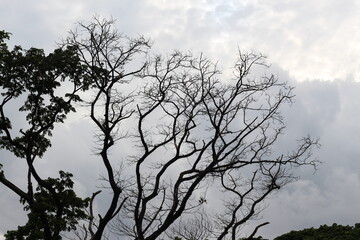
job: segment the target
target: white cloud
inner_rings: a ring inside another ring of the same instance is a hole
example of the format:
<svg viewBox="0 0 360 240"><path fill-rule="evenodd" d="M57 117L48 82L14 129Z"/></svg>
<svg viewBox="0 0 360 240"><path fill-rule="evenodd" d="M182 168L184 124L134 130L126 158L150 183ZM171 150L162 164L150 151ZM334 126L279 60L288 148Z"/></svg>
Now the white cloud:
<svg viewBox="0 0 360 240"><path fill-rule="evenodd" d="M357 43L360 39L360 31L355 23L360 21L358 14L359 5L353 1L340 2L334 1L284 1L280 2L268 1L256 1L246 4L235 3L230 1L215 2L211 1L194 4L187 2L164 3L164 1L158 1L151 5L146 5L143 9L143 18L146 26L145 32L156 39L162 47L170 48L179 47L202 51L222 60L226 59L233 54L237 46L244 49L261 51L269 55L272 61L278 64L298 80L315 79L331 80L339 78L345 78L352 73L357 80L359 77L359 59L360 49Z"/></svg>
<svg viewBox="0 0 360 240"><path fill-rule="evenodd" d="M293 0L280 2L267 0L242 2L234 1L155 1L131 1L125 0L120 2L109 0L100 3L96 1L72 1L52 2L34 1L27 3L16 1L7 1L4 8L17 10L19 14L14 15L11 11L6 11L2 17L2 27L15 32L23 42L37 42L41 46L51 44L65 34L67 30L73 27L76 21L89 19L96 13L106 17L112 16L117 19L119 28L127 34L143 34L155 40L159 48L166 51L176 48L205 52L213 58L228 63L229 56L233 57L238 45L241 49L260 51L270 56L272 61L288 71L291 76L299 80L312 79L321 79L325 80L342 79L352 76L359 81L360 47L358 43L360 39L360 31L357 23L360 19L358 12L360 8L358 1L347 0L339 2L334 0L308 1Z"/></svg>

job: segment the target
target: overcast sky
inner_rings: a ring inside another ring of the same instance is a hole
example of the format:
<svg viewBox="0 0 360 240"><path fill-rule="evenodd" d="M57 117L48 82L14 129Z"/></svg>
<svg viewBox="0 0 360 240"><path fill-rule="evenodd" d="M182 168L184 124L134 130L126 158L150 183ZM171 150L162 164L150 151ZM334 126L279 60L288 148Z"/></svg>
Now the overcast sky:
<svg viewBox="0 0 360 240"><path fill-rule="evenodd" d="M360 1L356 0L233 0L115 0L111 1L79 0L24 1L16 0L0 0L0 28L12 33L12 43L21 45L27 48L33 46L50 50L75 26L77 21L89 21L93 15L97 14L103 17L113 17L119 30L130 36L144 35L154 41L154 49L163 52L168 52L174 49L189 50L195 53L203 52L213 60L218 60L220 66L225 71L231 67L238 48L245 51L254 51L266 54L272 66L271 71L284 81L288 81L295 86L296 103L283 111L288 127L284 138L293 140L307 134L321 138L322 148L314 153L323 162L315 175L311 168L299 171L300 180L287 186L269 200L269 206L264 212L264 220L272 222L258 233L264 237L272 238L290 230L335 223L350 225L360 221L359 213L360 205L360 85ZM88 175L92 177L91 184L96 181L98 163L87 160L91 157L92 143L92 132L87 131L89 123L82 117L70 121L56 132L54 142L55 148L38 164L51 173L64 168L69 171L80 170L85 162L89 168L86 172L79 171L78 179L83 179ZM12 211L10 206L18 201L17 197L0 185L0 234L23 223L19 219L22 211ZM15 179L22 175L17 163L11 164L7 163L8 173ZM76 188L83 194L92 194L80 180ZM4 152L0 152L0 164L12 157ZM45 160L60 157L66 160L52 161ZM65 161L76 156L76 161Z"/></svg>

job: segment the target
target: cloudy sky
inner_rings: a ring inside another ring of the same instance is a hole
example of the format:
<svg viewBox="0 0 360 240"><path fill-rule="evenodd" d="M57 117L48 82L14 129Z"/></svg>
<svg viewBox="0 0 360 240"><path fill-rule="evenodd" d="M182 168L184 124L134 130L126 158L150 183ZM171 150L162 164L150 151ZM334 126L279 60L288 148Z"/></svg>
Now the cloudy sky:
<svg viewBox="0 0 360 240"><path fill-rule="evenodd" d="M12 33L12 43L21 45L27 48L33 46L50 50L75 26L77 21L89 21L95 14L116 19L118 29L128 35L135 36L140 34L152 39L155 51L168 52L174 49L189 50L195 53L203 52L213 60L218 60L220 65L225 71L231 67L238 48L245 51L254 51L266 54L273 73L277 74L281 80L290 82L295 87L296 103L283 111L288 125L286 139L295 139L307 134L321 138L322 148L314 153L323 163L314 175L312 169L305 169L298 172L302 179L287 186L268 200L269 206L264 212L264 219L272 223L259 231L260 235L271 238L291 230L334 223L350 225L360 221L359 213L360 205L360 104L360 0L237 0L105 0L101 1L87 0L62 0L40 1L0 0L1 11L0 18L0 28ZM64 168L70 171L81 168L86 161L90 169L86 171L79 171L77 189L87 195L89 191L81 180L88 176L93 176L90 184L96 184L97 166L96 161L87 161L91 157L92 133L88 131L87 121L81 118L72 120L55 133L54 146L62 146L61 149L53 149L38 165L50 173ZM0 185L0 234L21 224L21 211L10 210L12 203L19 200ZM12 174L13 179L20 179L22 174L18 164L7 162L8 172ZM0 154L0 162L4 162L13 157L3 151ZM59 156L63 159L50 164L45 160ZM77 161L65 161L76 156Z"/></svg>

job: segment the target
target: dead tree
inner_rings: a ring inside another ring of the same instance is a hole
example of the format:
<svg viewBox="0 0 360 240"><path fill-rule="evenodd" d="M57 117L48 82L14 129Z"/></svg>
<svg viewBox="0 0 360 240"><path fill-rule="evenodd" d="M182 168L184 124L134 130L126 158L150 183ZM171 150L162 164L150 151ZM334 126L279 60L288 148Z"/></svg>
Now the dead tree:
<svg viewBox="0 0 360 240"><path fill-rule="evenodd" d="M259 207L268 195L294 179L291 169L296 166L310 165L315 166L316 162L311 159L311 148L318 143L309 137L302 138L295 150L289 154L275 152L273 146L286 127L279 108L293 99L292 88L280 81L273 75L257 76L252 69L266 69L265 57L260 54L239 52L232 77L225 80L215 64L202 55L197 57L177 51L165 57L148 53L151 44L142 37L133 39L123 36L114 29L114 22L96 19L92 24L83 24L67 38L67 44L77 47L82 62L87 70L86 76L92 84L93 97L89 102L91 111L90 116L98 130L99 153L107 172L106 179L112 192L112 200L106 213L97 217L97 229L89 228L93 235L93 239L100 239L111 220L112 231L117 234L139 240L154 240L169 233L172 226L182 222L188 214L201 209L207 210L213 231L210 238L219 239L238 239L240 226L258 214ZM120 149L124 153L121 157L108 154L111 149ZM217 199L207 199L204 192L213 192ZM123 167L121 173L113 167L120 161ZM215 203L217 211L208 209Z"/></svg>

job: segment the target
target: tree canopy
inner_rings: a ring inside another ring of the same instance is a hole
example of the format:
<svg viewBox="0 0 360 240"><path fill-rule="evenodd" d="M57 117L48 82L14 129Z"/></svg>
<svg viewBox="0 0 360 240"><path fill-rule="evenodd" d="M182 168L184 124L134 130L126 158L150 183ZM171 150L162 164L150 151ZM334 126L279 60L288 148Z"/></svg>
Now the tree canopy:
<svg viewBox="0 0 360 240"><path fill-rule="evenodd" d="M16 45L13 50L9 50L5 40L9 39L10 34L4 31L0 31L0 88L1 92L0 115L0 148L8 150L20 159L26 161L29 170L24 175L27 180L27 190L21 189L9 180L0 162L0 182L20 197L20 202L25 205L24 210L28 212L28 223L24 226L20 226L17 231L10 231L5 235L6 239L60 239L60 232L74 230L79 220L89 217L85 212L89 200L78 198L73 190L72 174L60 171L60 178L43 178L34 166L34 162L37 158L41 158L45 152L51 145L50 139L55 123L63 123L68 113L75 110L72 104L80 99L77 93L87 88L80 79L81 67L75 49L70 47L58 49L46 56L42 49L33 48L26 50ZM18 111L25 113L24 117L27 123L14 130L13 121L7 112L17 100L23 101ZM56 91L64 82L71 82L73 88L63 96L58 95ZM36 186L32 185L35 180Z"/></svg>
<svg viewBox="0 0 360 240"><path fill-rule="evenodd" d="M356 240L360 239L360 225L358 222L353 226L348 226L350 225L345 226L334 223L332 226L322 225L318 228L309 228L297 231L292 231L277 237L273 240L337 240L341 239L346 240Z"/></svg>

